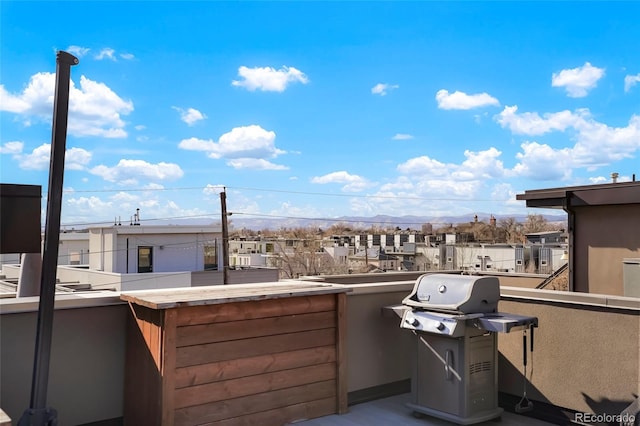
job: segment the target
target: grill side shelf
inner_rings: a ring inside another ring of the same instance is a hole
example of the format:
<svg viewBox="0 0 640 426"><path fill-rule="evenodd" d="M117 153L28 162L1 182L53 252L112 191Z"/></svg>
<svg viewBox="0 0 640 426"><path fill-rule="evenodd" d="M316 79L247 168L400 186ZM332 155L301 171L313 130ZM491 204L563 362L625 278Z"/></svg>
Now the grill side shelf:
<svg viewBox="0 0 640 426"><path fill-rule="evenodd" d="M488 314L480 318L475 319L475 326L480 329L493 332L507 333L528 328L531 325L538 327L538 318L507 313L501 313L499 312L494 314Z"/></svg>

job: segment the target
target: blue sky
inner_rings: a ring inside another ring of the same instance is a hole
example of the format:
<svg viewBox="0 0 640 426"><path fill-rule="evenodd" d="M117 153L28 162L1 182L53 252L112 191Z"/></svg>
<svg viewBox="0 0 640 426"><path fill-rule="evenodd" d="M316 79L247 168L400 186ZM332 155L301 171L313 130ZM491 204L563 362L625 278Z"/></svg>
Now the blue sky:
<svg viewBox="0 0 640 426"><path fill-rule="evenodd" d="M140 207L142 218L219 217L219 189L226 186L228 210L245 218L271 216L332 218L341 216L408 215L435 216L479 213L520 214L528 212L515 195L530 189L609 182L611 172L619 172L621 182L640 172L640 2L632 2L192 2L1 2L0 56L0 154L2 183L40 184L47 191L56 50L66 50L81 59L73 69L62 213L62 224L79 225L129 217Z"/></svg>

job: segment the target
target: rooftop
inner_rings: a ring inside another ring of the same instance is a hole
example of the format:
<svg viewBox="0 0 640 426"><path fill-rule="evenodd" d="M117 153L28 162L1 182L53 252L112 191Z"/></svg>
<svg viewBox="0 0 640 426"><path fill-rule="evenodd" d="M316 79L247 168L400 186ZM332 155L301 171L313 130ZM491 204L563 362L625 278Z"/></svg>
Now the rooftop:
<svg viewBox="0 0 640 426"><path fill-rule="evenodd" d="M636 298L509 287L502 284L499 311L538 316L540 325L536 333L536 348L527 374L528 396L534 401L533 420L511 412L523 392L521 337L519 333L500 334L498 338L499 402L504 409L502 424L515 425L568 424L578 412L619 414L640 394L640 361L637 349L640 344L640 299ZM400 303L411 292L414 282L401 273L394 282L392 273L333 276L273 283L283 295L315 288L322 293L340 283L350 288L345 297L346 328L340 332L345 339L344 351L346 360L343 370L348 406L343 414L322 413L318 418L296 423L306 425L443 425L451 424L429 417L416 419L405 404L409 397L411 370L408 359L413 347L412 334L399 328L398 319L385 315L383 307ZM80 292L56 296L56 304L48 404L57 410L60 424L83 425L94 423L111 426L123 424L130 403L138 404L141 398L128 392L128 383L140 373L127 369L131 344L127 330L132 311L118 292ZM175 371L193 372L192 380L203 381L201 390L188 397L199 398L214 391L239 392L214 403L216 413L222 413L222 407L241 406L246 413L254 413L269 395L247 385L254 377L256 364L245 363L263 356L256 352L246 358L233 351L243 348L259 352L274 342L246 334L269 329L269 321L260 320L257 308L242 312L232 300L225 300L225 315L250 315L239 325L227 321L214 333L229 342L203 343L214 330L201 322L202 315L182 319L188 333L179 338L178 361L186 365ZM38 298L0 299L0 388L0 407L16 422L28 406ZM330 354L322 342L331 342L329 316L301 304L301 313L273 322L279 326L267 333L282 342L287 332L301 337L308 328L313 338L307 340L297 337L292 341L307 348L293 351L315 357ZM280 380L302 379L313 371L325 371L325 367L298 367L294 370L283 369L277 356L270 365L272 384L280 383L279 395L310 395ZM216 347L212 353L225 354L220 372L225 377L207 378L195 370L205 349ZM144 309L183 307L183 302L175 305L153 291L134 292L150 304ZM186 303L197 303L198 298L188 301L199 292L211 295L225 288L163 290L162 295L190 293L177 298ZM269 302L270 292L254 294L256 302L273 313L281 309L281 301ZM187 406L181 411L184 416L191 410L206 410L207 404L192 406L183 390L180 399ZM243 424L228 417L219 424ZM242 287L228 286L229 298ZM249 416L260 419L264 415L258 412ZM278 397L279 404L287 404L285 397ZM590 351L583 350L588 340ZM301 414L294 419L310 418ZM152 384L153 379L138 382Z"/></svg>

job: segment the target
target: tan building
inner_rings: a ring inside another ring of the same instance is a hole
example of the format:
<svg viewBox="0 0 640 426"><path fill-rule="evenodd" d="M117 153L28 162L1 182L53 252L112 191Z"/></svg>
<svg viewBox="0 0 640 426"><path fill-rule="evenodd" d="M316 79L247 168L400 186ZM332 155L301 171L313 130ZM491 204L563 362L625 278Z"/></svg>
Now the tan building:
<svg viewBox="0 0 640 426"><path fill-rule="evenodd" d="M573 291L623 296L635 294L632 283L627 281L626 290L624 272L628 259L640 258L640 182L629 182L558 188L526 191L516 196L518 200L525 200L527 207L562 209L568 213L569 251L569 289Z"/></svg>

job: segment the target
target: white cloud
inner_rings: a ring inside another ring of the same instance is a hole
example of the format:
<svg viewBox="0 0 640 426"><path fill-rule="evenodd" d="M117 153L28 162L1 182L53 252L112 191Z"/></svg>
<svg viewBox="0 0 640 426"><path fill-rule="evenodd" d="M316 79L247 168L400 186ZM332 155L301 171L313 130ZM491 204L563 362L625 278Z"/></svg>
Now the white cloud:
<svg viewBox="0 0 640 426"><path fill-rule="evenodd" d="M460 183L470 181L483 180L502 177L506 173L502 161L499 159L502 153L494 147L492 147L484 151L475 152L467 150L464 153L466 160L460 164L446 164L426 156L416 157L398 165L397 169L401 174L413 176L419 179L429 179L432 181L438 181L444 179Z"/></svg>
<svg viewBox="0 0 640 426"><path fill-rule="evenodd" d="M135 56L133 54L129 53L121 53L119 56L123 59L127 60L131 60L135 59Z"/></svg>
<svg viewBox="0 0 640 426"><path fill-rule="evenodd" d="M46 170L49 165L51 146L50 144L44 144L34 149L31 154L23 154L16 157L19 163L19 168L27 170Z"/></svg>
<svg viewBox="0 0 640 426"><path fill-rule="evenodd" d="M414 139L414 136L410 134L397 133L397 134L392 137L392 140L409 140Z"/></svg>
<svg viewBox="0 0 640 426"><path fill-rule="evenodd" d="M95 196L88 197L68 198L66 202L75 217L89 218L98 216L99 217L104 217L106 212L110 212L113 211L113 206L112 202L104 201Z"/></svg>
<svg viewBox="0 0 640 426"><path fill-rule="evenodd" d="M588 179L590 184L602 184L611 182L611 180L612 179L601 176L597 176L599 177L591 177Z"/></svg>
<svg viewBox="0 0 640 426"><path fill-rule="evenodd" d="M547 113L542 117L536 112L517 113L518 106L506 106L502 112L495 116L497 122L504 128L509 128L514 134L537 135L541 135L553 131L563 131L574 125L581 119L581 115L586 111L580 109L578 115L566 110L555 113Z"/></svg>
<svg viewBox="0 0 640 426"><path fill-rule="evenodd" d="M274 158L286 152L275 147L274 143L276 135L274 131L268 131L257 125L249 125L251 126L237 127L222 135L215 147L214 151L209 154L211 158Z"/></svg>
<svg viewBox="0 0 640 426"><path fill-rule="evenodd" d="M192 108L188 108L187 110L174 106L173 105L173 109L179 112L181 120L190 126L201 120L203 120L207 118L205 114L196 109Z"/></svg>
<svg viewBox="0 0 640 426"><path fill-rule="evenodd" d="M510 170L505 168L501 159L503 153L494 147L480 151L464 151L465 160L460 163L445 163L426 156L412 158L398 165L397 169L400 174L395 180L384 184L374 196L397 198L402 201L403 211L418 211L424 208L424 198L438 200L437 205L431 205L427 208L431 214L436 214L438 210L443 215L450 214L450 210L455 208L460 213L466 213L461 210L458 200L481 198L487 198L487 195L479 195L490 193L491 189L490 184L510 174Z"/></svg>
<svg viewBox="0 0 640 426"><path fill-rule="evenodd" d="M514 175L540 180L564 180L569 178L572 173L572 152L570 148L555 149L546 144L540 144L536 142L525 142L521 145L523 152L516 154L516 158L520 161L513 169Z"/></svg>
<svg viewBox="0 0 640 426"><path fill-rule="evenodd" d="M387 95L387 93L391 91L399 88L399 85L393 85L385 83L378 83L372 88L371 89L371 93L373 94L377 94L381 96L383 96Z"/></svg>
<svg viewBox="0 0 640 426"><path fill-rule="evenodd" d="M176 180L182 177L184 173L177 164L161 162L156 164L152 164L142 160L135 160L121 159L117 165L113 167L102 165L96 166L89 171L93 174L102 177L105 181L116 182L122 184L136 184L142 179L153 181L167 181Z"/></svg>
<svg viewBox="0 0 640 426"><path fill-rule="evenodd" d="M71 45L66 50L67 52L72 54L77 57L80 58L86 55L91 50L88 48L79 46Z"/></svg>
<svg viewBox="0 0 640 426"><path fill-rule="evenodd" d="M373 195L388 198L398 198L406 209L417 208L424 208L424 201L418 198L439 198L447 200L457 198L471 198L477 195L478 190L482 187L482 182L478 180L457 181L448 177L438 178L434 178L426 176L400 176L393 182L383 185L378 192Z"/></svg>
<svg viewBox="0 0 640 426"><path fill-rule="evenodd" d="M476 152L465 150L464 154L467 159L452 173L452 177L458 180L463 180L486 179L502 177L505 173L502 161L498 160L502 153L492 146L488 150Z"/></svg>
<svg viewBox="0 0 640 426"><path fill-rule="evenodd" d="M203 190L203 194L208 195L216 195L220 194L223 190L225 186L221 184L217 185L207 184L205 188Z"/></svg>
<svg viewBox="0 0 640 426"><path fill-rule="evenodd" d="M13 156L18 162L20 168L27 170L45 170L49 168L50 164L51 144L43 144L36 148L29 154L22 154L21 150ZM85 149L72 147L66 150L65 155L65 169L70 170L84 170L92 157L91 153Z"/></svg>
<svg viewBox="0 0 640 426"><path fill-rule="evenodd" d="M276 164L264 159L260 158L235 158L227 161L226 164L236 169L242 169L265 170L288 170L288 166L280 165Z"/></svg>
<svg viewBox="0 0 640 426"><path fill-rule="evenodd" d="M4 87L4 85L0 85L0 110L15 113L22 113L29 110L30 106L29 102L23 98L25 96L14 96L8 93Z"/></svg>
<svg viewBox="0 0 640 426"><path fill-rule="evenodd" d="M178 145L180 149L196 151L213 151L217 149L217 144L212 140L204 140L193 137L191 138L182 140Z"/></svg>
<svg viewBox="0 0 640 426"><path fill-rule="evenodd" d="M494 185L491 194L491 199L505 203L506 205L521 206L521 201L517 200L516 197L517 193L509 183L499 183Z"/></svg>
<svg viewBox="0 0 640 426"><path fill-rule="evenodd" d="M91 160L92 158L92 153L86 150L81 148L76 148L74 147L67 150L65 154L65 168L69 170L84 170Z"/></svg>
<svg viewBox="0 0 640 426"><path fill-rule="evenodd" d="M118 60L117 59L115 55L115 50L111 48L104 48L100 50L100 51L95 57L95 59L99 60L108 59L114 61Z"/></svg>
<svg viewBox="0 0 640 426"><path fill-rule="evenodd" d="M125 101L103 83L95 82L81 75L79 88L71 81L69 97L68 133L75 136L96 136L108 138L121 138L126 137L125 124L121 117L133 111L133 105L131 101ZM28 122L30 117L35 117L44 122L50 123L52 115L55 89L55 73L38 73L32 76L27 86L20 94L14 95L7 92L4 87L0 85L0 110L21 114Z"/></svg>
<svg viewBox="0 0 640 426"><path fill-rule="evenodd" d="M521 153L526 164L528 158L544 158L561 163L565 168L576 167L585 167L590 170L626 158L630 158L640 147L640 115L633 115L626 127L612 127L594 120L588 109L580 109L573 113L569 111L545 114L541 117L538 113L517 113L517 107L505 107L503 112L496 116L497 121L504 127L508 128L516 134L539 135L553 131L565 131L571 129L575 132L573 147L560 149L555 149L545 144L529 145L528 142L522 145L528 147L528 151ZM527 175L533 173L527 166L514 169L520 173ZM551 170L550 176L564 176L566 174ZM553 151L559 155L554 159L548 152ZM571 154L566 156L565 149Z"/></svg>
<svg viewBox="0 0 640 426"><path fill-rule="evenodd" d="M1 146L0 147L0 154L20 154L22 151L24 147L24 143L23 142L15 141L9 141L11 142L7 142Z"/></svg>
<svg viewBox="0 0 640 426"><path fill-rule="evenodd" d="M290 83L298 82L303 84L307 84L309 80L305 74L296 68L284 66L278 70L271 67L259 67L249 68L245 66L241 66L238 70L238 75L244 80L235 80L231 82L233 86L243 87L250 91L260 90L265 91L283 92Z"/></svg>
<svg viewBox="0 0 640 426"><path fill-rule="evenodd" d="M146 126L144 125L137 125L133 128L135 128L135 130L141 131L146 129Z"/></svg>
<svg viewBox="0 0 640 426"><path fill-rule="evenodd" d="M448 110L454 109L463 110L487 106L499 106L500 104L498 100L486 93L484 93L469 95L463 92L457 91L450 94L447 90L441 89L436 94L435 98L438 104L438 108Z"/></svg>
<svg viewBox="0 0 640 426"><path fill-rule="evenodd" d="M325 184L334 183L345 184L342 188L343 191L348 192L360 192L373 185L366 179L360 176L350 174L345 171L337 171L321 176L311 178L311 183L320 184Z"/></svg>
<svg viewBox="0 0 640 426"><path fill-rule="evenodd" d="M423 156L419 157L416 157L398 165L397 168L400 173L421 176L446 176L449 172L449 167L445 164L430 158L427 156Z"/></svg>
<svg viewBox="0 0 640 426"><path fill-rule="evenodd" d="M626 75L624 79L624 90L625 92L629 92L633 86L634 86L638 83L640 83L640 73L636 75Z"/></svg>
<svg viewBox="0 0 640 426"><path fill-rule="evenodd" d="M209 157L215 159L227 159L227 164L235 168L253 168L263 170L286 170L287 166L277 165L265 159L274 158L287 152L276 148L275 143L276 132L266 130L256 124L247 126L234 128L220 137L218 142L194 138L184 139L177 146L182 149L207 152Z"/></svg>
<svg viewBox="0 0 640 426"><path fill-rule="evenodd" d="M590 90L596 87L597 83L605 74L605 69L592 66L588 61L583 66L571 69L565 69L557 73L552 73L552 87L564 87L569 97L577 98L586 96Z"/></svg>

